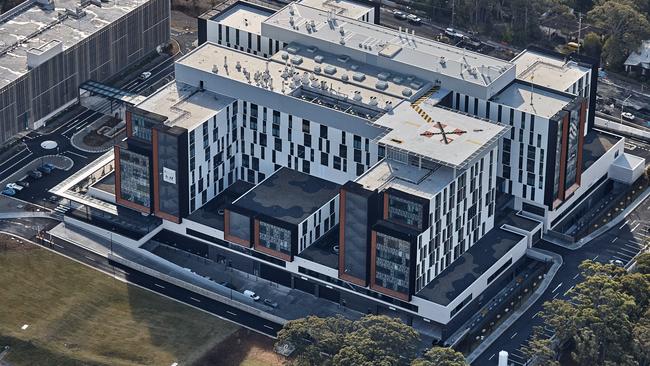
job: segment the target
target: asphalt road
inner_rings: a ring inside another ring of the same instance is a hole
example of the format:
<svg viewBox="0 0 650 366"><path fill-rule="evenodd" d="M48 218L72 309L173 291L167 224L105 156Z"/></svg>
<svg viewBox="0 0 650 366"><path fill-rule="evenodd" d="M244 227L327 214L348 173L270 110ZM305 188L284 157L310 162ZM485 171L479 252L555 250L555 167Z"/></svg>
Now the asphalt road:
<svg viewBox="0 0 650 366"><path fill-rule="evenodd" d="M243 311L239 309L204 296L125 266L110 260L90 251L61 239L54 238L53 243L45 246L54 251L74 259L96 269L112 275L149 290L203 310L219 317L272 337L276 337L278 331L282 329L282 325Z"/></svg>
<svg viewBox="0 0 650 366"><path fill-rule="evenodd" d="M526 358L521 347L526 345L534 326L543 326L545 335L551 337L552 330L545 326L538 314L542 309L542 304L553 299L567 299L567 292L582 280L578 267L582 261L589 259L607 263L611 260L619 260L627 264L642 248L650 237L648 230L650 226L650 200L646 200L630 214L625 222L613 228L584 246L580 249L572 251L544 241L540 242L536 247L554 252L562 255L564 262L543 296L479 357L471 364L475 366L496 366L499 351L504 350L510 352L509 364L520 366L525 364Z"/></svg>

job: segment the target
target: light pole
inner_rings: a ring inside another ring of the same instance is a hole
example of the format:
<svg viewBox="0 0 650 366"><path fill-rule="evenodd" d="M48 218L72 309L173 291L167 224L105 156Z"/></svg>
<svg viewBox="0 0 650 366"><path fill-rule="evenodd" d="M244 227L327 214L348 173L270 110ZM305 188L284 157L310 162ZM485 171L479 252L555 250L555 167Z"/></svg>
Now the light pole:
<svg viewBox="0 0 650 366"><path fill-rule="evenodd" d="M626 103L632 95L630 94L626 99L625 98L621 104L620 124L622 125L624 107Z"/></svg>

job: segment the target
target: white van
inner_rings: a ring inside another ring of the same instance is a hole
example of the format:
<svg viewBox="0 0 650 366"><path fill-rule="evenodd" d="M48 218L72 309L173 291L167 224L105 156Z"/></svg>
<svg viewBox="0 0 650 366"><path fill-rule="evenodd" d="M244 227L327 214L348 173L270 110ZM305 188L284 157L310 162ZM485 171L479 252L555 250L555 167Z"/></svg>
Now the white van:
<svg viewBox="0 0 650 366"><path fill-rule="evenodd" d="M246 290L242 293L245 295L249 297L253 300L255 301L259 301L260 299L260 297L254 292L250 290Z"/></svg>

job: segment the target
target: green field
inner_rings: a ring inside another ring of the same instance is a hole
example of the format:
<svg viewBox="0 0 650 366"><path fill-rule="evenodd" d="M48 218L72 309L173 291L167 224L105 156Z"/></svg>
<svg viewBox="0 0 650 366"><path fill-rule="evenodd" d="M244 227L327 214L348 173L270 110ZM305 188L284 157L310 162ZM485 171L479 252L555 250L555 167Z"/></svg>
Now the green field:
<svg viewBox="0 0 650 366"><path fill-rule="evenodd" d="M6 237L0 237L0 351L7 345L11 347L3 360L13 366L40 365L170 365L175 362L184 365L192 364L218 349L221 342L227 339L232 340L239 327L202 312L117 280L46 250L29 245L7 245ZM244 365L249 360L240 359ZM20 329L27 324L27 330Z"/></svg>

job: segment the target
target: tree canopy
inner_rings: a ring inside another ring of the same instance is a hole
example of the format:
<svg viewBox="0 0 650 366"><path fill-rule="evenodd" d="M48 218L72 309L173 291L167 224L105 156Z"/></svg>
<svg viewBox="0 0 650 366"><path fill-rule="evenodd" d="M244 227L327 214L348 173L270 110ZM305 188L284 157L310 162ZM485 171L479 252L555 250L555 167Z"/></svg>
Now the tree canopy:
<svg viewBox="0 0 650 366"><path fill-rule="evenodd" d="M426 352L423 357L417 359L412 362L411 366L466 366L468 365L462 353L456 351L451 348L439 347L433 347Z"/></svg>
<svg viewBox="0 0 650 366"><path fill-rule="evenodd" d="M650 365L650 338L650 309L649 305L650 291L650 275L639 272L629 273L617 266L589 261L585 261L579 266L584 280L570 291L570 300L555 300L545 303L542 316L546 324L554 330L556 339L577 365ZM535 356L545 364L551 365L556 364L556 351L549 340L536 333L527 347L529 356Z"/></svg>

